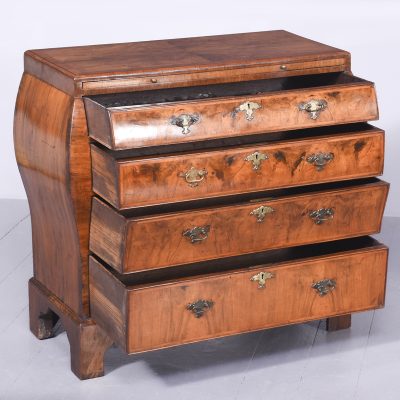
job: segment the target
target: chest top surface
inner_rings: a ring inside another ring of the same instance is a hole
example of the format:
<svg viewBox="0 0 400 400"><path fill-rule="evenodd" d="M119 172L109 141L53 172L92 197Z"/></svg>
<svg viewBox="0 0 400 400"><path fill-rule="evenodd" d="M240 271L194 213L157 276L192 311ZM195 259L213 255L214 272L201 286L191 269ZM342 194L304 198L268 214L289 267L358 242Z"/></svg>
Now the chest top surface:
<svg viewBox="0 0 400 400"><path fill-rule="evenodd" d="M201 37L114 44L31 50L25 52L25 70L67 92L78 83L91 81L142 76L153 76L169 74L194 74L220 71L246 69L257 67L279 65L283 63L306 63L301 65L294 65L293 68L302 69L317 68L323 66L332 65L331 59L335 65L349 65L349 54L342 50L316 42L282 30ZM258 73L258 69L251 72Z"/></svg>

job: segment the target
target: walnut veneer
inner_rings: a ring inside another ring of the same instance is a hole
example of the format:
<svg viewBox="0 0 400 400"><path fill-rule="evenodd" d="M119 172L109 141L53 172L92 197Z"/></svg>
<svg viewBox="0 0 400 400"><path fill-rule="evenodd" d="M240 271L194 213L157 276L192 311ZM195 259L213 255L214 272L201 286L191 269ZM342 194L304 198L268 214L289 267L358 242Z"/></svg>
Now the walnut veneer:
<svg viewBox="0 0 400 400"><path fill-rule="evenodd" d="M389 185L376 178L383 172L385 132L367 123L379 117L374 84L351 74L350 53L283 31L275 31L207 37L27 51L15 112L14 134L16 157L28 197L32 221L34 276L29 282L30 330L41 340L52 336L58 319L66 330L70 344L72 370L81 380L103 375L103 355L112 342L133 353L327 317L327 330L350 328L352 313L384 306L388 248L366 235L379 232Z"/></svg>

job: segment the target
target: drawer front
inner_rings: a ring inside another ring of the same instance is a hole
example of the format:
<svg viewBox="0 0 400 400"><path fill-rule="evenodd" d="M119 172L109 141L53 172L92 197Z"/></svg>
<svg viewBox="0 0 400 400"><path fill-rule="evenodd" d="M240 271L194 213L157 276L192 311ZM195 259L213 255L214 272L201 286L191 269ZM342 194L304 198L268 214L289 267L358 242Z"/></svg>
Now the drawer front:
<svg viewBox="0 0 400 400"><path fill-rule="evenodd" d="M364 132L334 136L241 147L222 150L153 158L116 160L110 155L93 144L92 149L93 187L95 191L115 207L120 209L199 199L301 185L381 175L383 167L384 145L384 132L377 129L372 132Z"/></svg>
<svg viewBox="0 0 400 400"><path fill-rule="evenodd" d="M379 231L389 185L383 182L377 182L343 189L309 193L256 202L250 202L228 206L173 213L155 216L127 219L99 200L94 198L91 224L90 249L113 267L123 273L190 263L291 246L371 234Z"/></svg>
<svg viewBox="0 0 400 400"><path fill-rule="evenodd" d="M373 84L363 81L357 83L281 91L248 96L223 97L217 99L199 100L119 107L102 107L90 99L85 100L90 136L111 149L125 149L187 142L232 136L287 130L374 120L378 118L378 111L375 90Z"/></svg>
<svg viewBox="0 0 400 400"><path fill-rule="evenodd" d="M249 270L185 279L169 283L144 286L137 288L124 286L93 258L90 263L90 280L91 314L95 321L105 328L114 339L130 353L143 351L271 327L381 307L384 303L387 255L387 249L383 246L376 249L328 256ZM264 277L266 281L259 281L262 273Z"/></svg>

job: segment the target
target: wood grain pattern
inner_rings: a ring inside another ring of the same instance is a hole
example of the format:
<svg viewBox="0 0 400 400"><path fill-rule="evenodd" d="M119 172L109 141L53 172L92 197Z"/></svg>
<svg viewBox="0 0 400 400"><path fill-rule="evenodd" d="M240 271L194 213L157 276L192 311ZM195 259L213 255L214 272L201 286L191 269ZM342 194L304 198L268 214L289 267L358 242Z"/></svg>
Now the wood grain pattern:
<svg viewBox="0 0 400 400"><path fill-rule="evenodd" d="M117 287L127 295L124 305L124 327L116 326L113 319L95 311L108 306L100 299L96 299L96 305L92 304L94 317L104 329L115 330L126 329L126 342L118 342L129 353L138 352L180 344L305 321L370 309L382 307L384 303L387 257L387 250L383 245L346 253L340 253L319 257L317 251L314 258L290 262L286 262L230 272L189 278L157 285ZM92 257L90 263L91 290L99 285L104 291L116 278ZM200 299L213 301L214 305L199 318L195 318L192 312L187 309L187 305ZM325 296L321 296L310 286L314 283L327 278L336 280L336 288ZM250 278L263 270L275 274L272 279L267 280L266 288L260 290Z"/></svg>
<svg viewBox="0 0 400 400"><path fill-rule="evenodd" d="M79 273L81 292L80 307L82 316L89 316L88 264L89 248L89 232L91 213L91 201L93 193L92 188L91 159L88 133L84 105L82 99L76 98L73 105L71 122L69 134L68 154L69 180L68 180L74 214L77 226L77 231L79 242L80 264Z"/></svg>
<svg viewBox="0 0 400 400"><path fill-rule="evenodd" d="M102 280L103 271L94 268L90 272L90 282L91 314L96 315L98 320L106 320L110 323L104 326L104 330L115 343L125 344L127 335L126 327L127 301L127 294L123 285L118 279ZM97 263L93 257L89 257L91 263ZM127 350L124 344L122 349Z"/></svg>
<svg viewBox="0 0 400 400"><path fill-rule="evenodd" d="M176 155L149 157L118 158L92 144L93 190L118 209L122 209L230 195L294 186L382 175L384 154L384 132L378 129L361 132L330 136L314 137L307 139L291 140L275 143L259 143L242 147L224 148L212 151L188 152ZM307 161L308 156L320 153L333 154L334 158L321 169ZM200 171L205 170L208 174L195 186L189 185L184 176L192 167ZM260 152L269 158L261 162L259 170L254 170L253 164L244 158L255 152Z"/></svg>
<svg viewBox="0 0 400 400"><path fill-rule="evenodd" d="M17 160L29 201L32 222L34 273L34 277L79 315L83 316L88 314L88 290L87 275L88 233L90 213L91 183L89 146L83 108L81 100L75 100L64 93L28 74L23 74L15 111L14 140Z"/></svg>
<svg viewBox="0 0 400 400"><path fill-rule="evenodd" d="M106 107L91 98L85 98L85 102L90 136L105 146L115 150L180 143L232 136L297 129L374 120L378 118L378 110L375 89L372 83L347 76L348 83L331 83L326 86L297 89L290 89L243 96L233 96L198 100L178 101L163 103L114 107ZM319 114L318 119L311 119L309 113L299 110L299 104L313 100L325 100L329 106ZM171 123L171 119L182 114L199 116L199 121L191 126L189 134L183 134L182 128ZM244 112L236 112L237 108L246 101L257 102L261 108L255 111L253 120L247 120Z"/></svg>
<svg viewBox="0 0 400 400"><path fill-rule="evenodd" d="M96 206L101 201L94 198L93 203L90 230L90 250L100 255L104 255L107 251L107 260L113 264L117 264L121 262L120 260L124 258L124 244L126 240L126 219L121 215L116 212L110 207L107 206L103 207Z"/></svg>
<svg viewBox="0 0 400 400"><path fill-rule="evenodd" d="M94 198L90 240L90 249L119 272L126 273L148 269L160 268L273 249L332 240L375 233L380 230L381 221L388 191L388 184L378 181L373 183L350 187L308 193L224 206L141 217L124 218L110 207L98 199ZM202 242L193 243L182 234L185 230L210 225L209 237ZM309 216L309 212L322 208L333 208L335 217L318 226ZM251 212L261 206L273 207L274 212L266 215L265 219L261 224ZM108 228L111 219L121 223L115 228ZM115 236L114 231L125 232L121 244L121 235Z"/></svg>
<svg viewBox="0 0 400 400"><path fill-rule="evenodd" d="M205 84L225 79L229 81L254 79L258 77L283 76L306 73L311 69L315 73L350 69L350 56L347 52L309 40L285 31L270 31L239 34L153 41L90 46L84 46L56 49L29 50L25 54L25 71L47 81L56 87L72 95L79 95L91 93L124 90L134 90L137 86L148 89L160 87L193 84ZM281 69L282 63L287 68Z"/></svg>

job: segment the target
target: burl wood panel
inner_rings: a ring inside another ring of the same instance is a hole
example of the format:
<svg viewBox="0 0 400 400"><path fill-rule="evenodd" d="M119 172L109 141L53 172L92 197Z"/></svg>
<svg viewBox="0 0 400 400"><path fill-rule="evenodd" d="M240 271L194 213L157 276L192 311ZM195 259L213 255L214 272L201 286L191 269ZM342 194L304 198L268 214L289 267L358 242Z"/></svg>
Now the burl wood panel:
<svg viewBox="0 0 400 400"><path fill-rule="evenodd" d="M127 352L133 353L185 343L300 322L381 307L384 303L387 259L387 250L383 245L373 248L286 263L275 264L228 273L216 274L184 279L157 285L124 287L116 278L94 259L90 259L90 271L91 291L103 292L104 296L92 300L91 306L93 315L100 325L112 335ZM337 288L322 297L311 286L322 279L335 279ZM186 306L199 300L213 301L213 305L198 319ZM274 274L273 278L267 280L265 288L259 289L257 282L250 281L254 275L264 270ZM116 324L112 314L98 312L103 309L108 310L118 309L123 318ZM119 291L118 296L127 295L121 305L115 298L115 287ZM117 331L127 332L125 336L118 336Z"/></svg>
<svg viewBox="0 0 400 400"><path fill-rule="evenodd" d="M260 143L253 145L221 149L214 151L191 152L163 157L142 157L115 159L113 155L92 144L93 190L116 208L120 209L222 196L309 184L376 176L382 174L384 154L384 132L378 129L372 131L297 140L288 140L276 143ZM185 175L191 168L207 172L202 181L194 185L187 182ZM321 153L330 154L334 157L323 166L316 165L306 160L311 156ZM260 162L258 169L254 169L254 164L245 158L255 152L261 153L268 158Z"/></svg>
<svg viewBox="0 0 400 400"><path fill-rule="evenodd" d="M145 105L140 106L105 107L86 97L85 102L90 136L107 147L116 150L188 142L233 136L298 129L329 125L371 121L378 118L378 110L375 89L372 83L366 81L349 84L342 84L265 93L256 95L225 97L206 100L195 100ZM328 104L326 109L320 112L319 117L313 120L308 112L299 110L299 104L313 100L325 100ZM190 132L183 135L183 129L171 123L172 119L183 114L199 116L199 121L190 126ZM249 101L257 103L262 107L254 111L253 119L247 120L245 112L235 111L243 103Z"/></svg>
<svg viewBox="0 0 400 400"><path fill-rule="evenodd" d="M129 43L74 47L59 49L28 50L25 54L25 71L47 81L70 94L77 95L100 92L118 91L155 88L227 81L249 80L277 76L350 70L350 53L306 39L285 31L271 31L250 33Z"/></svg>
<svg viewBox="0 0 400 400"><path fill-rule="evenodd" d="M91 198L90 152L83 104L81 98L76 100L46 83L28 74L24 74L21 83L16 105L15 114L14 137L16 156L20 171L28 197L32 221L34 274L35 278L80 316L88 316L88 284L87 280L88 240Z"/></svg>
<svg viewBox="0 0 400 400"><path fill-rule="evenodd" d="M339 189L334 189L259 201L253 201L220 207L208 208L143 217L124 218L110 207L98 199L93 200L90 240L90 249L110 265L122 273L179 265L266 250L372 234L379 231L389 186L384 182L379 182ZM204 240L192 243L188 237L183 236L184 231L209 225L208 237ZM323 208L333 208L334 216L318 225L308 214ZM261 206L272 207L274 211L266 215L262 222L257 222L256 216L250 213Z"/></svg>

